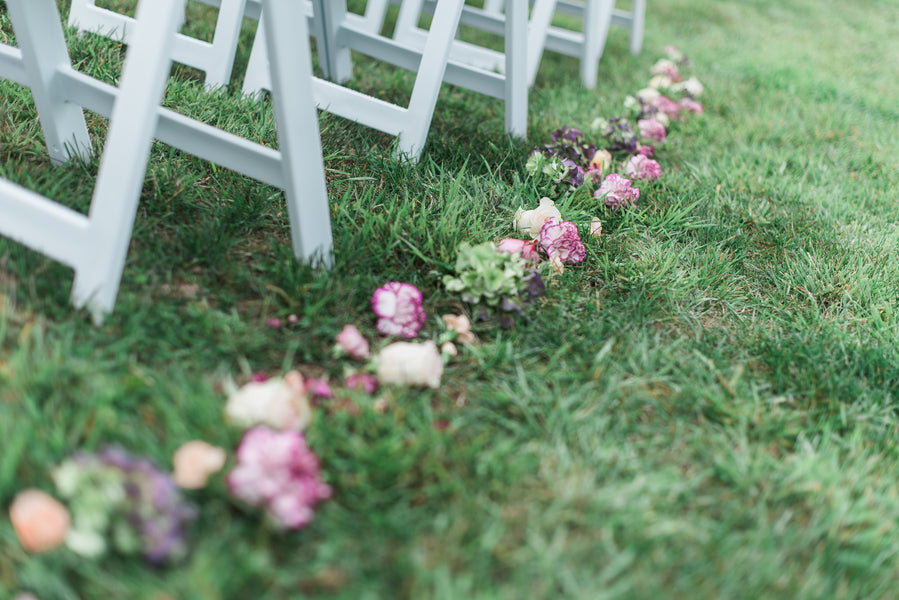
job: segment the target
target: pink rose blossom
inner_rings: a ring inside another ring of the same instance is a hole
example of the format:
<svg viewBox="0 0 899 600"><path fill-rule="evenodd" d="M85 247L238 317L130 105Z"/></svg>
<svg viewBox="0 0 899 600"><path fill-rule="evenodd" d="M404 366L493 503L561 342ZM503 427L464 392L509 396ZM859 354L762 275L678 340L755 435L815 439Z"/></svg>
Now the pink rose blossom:
<svg viewBox="0 0 899 600"><path fill-rule="evenodd" d="M345 384L348 389L361 390L370 395L373 395L377 390L379 386L378 380L375 375L368 373L360 373L347 376Z"/></svg>
<svg viewBox="0 0 899 600"><path fill-rule="evenodd" d="M337 343L349 356L357 360L363 360L367 359L371 356L369 344L358 328L353 325L345 325L341 332L337 335Z"/></svg>
<svg viewBox="0 0 899 600"><path fill-rule="evenodd" d="M650 106L656 111L666 115L668 117L673 120L678 120L680 108L678 103L664 95L659 95L650 102Z"/></svg>
<svg viewBox="0 0 899 600"><path fill-rule="evenodd" d="M263 507L279 526L292 529L302 528L312 520L315 506L321 501L330 497L332 492L331 488L321 481L318 458L309 448L302 434L294 431L275 431L262 426L249 429L244 435L236 452L237 466L228 473L227 482L233 495L251 505Z"/></svg>
<svg viewBox="0 0 899 600"><path fill-rule="evenodd" d="M536 248L537 240L526 241L513 238L504 238L497 244L500 251L512 254L520 254L525 259L535 263L539 262L540 258Z"/></svg>
<svg viewBox="0 0 899 600"><path fill-rule="evenodd" d="M636 179L650 181L658 179L662 176L662 171L658 162L645 156L639 154L630 157L625 168L624 174L629 177Z"/></svg>
<svg viewBox="0 0 899 600"><path fill-rule="evenodd" d="M422 294L414 285L398 282L389 282L374 292L371 302L373 310L379 318L377 325L378 331L384 335L394 335L409 338L414 338L426 321L426 314L422 306Z"/></svg>
<svg viewBox="0 0 899 600"><path fill-rule="evenodd" d="M618 174L614 173L607 176L599 188L594 192L594 196L598 199L602 199L607 207L616 209L628 204L634 206L639 196L639 189L632 186L630 180Z"/></svg>
<svg viewBox="0 0 899 600"><path fill-rule="evenodd" d="M702 105L698 102L690 98L682 98L679 103L679 107L681 110L683 112L691 114L700 114L704 113L704 109Z"/></svg>
<svg viewBox="0 0 899 600"><path fill-rule="evenodd" d="M567 221L558 221L554 219L544 224L540 236L540 244L551 258L556 258L564 264L575 264L584 260L586 252L578 233L577 227L574 223Z"/></svg>
<svg viewBox="0 0 899 600"><path fill-rule="evenodd" d="M663 143L666 141L666 131L664 125L654 118L638 120L637 124L639 133L641 139Z"/></svg>

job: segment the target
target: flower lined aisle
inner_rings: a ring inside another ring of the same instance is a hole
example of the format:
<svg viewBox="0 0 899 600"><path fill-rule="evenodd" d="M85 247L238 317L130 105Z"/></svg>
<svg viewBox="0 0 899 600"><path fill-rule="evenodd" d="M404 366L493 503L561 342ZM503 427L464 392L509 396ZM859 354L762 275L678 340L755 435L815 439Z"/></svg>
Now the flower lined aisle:
<svg viewBox="0 0 899 600"><path fill-rule="evenodd" d="M227 490L235 511L251 510L277 531L302 529L313 522L316 508L336 495L328 481L328 464L322 465L304 433L333 412L358 411L361 401L380 414L389 410L388 400L377 394L387 385L439 389L446 365L460 356L460 347L480 344L473 328L486 321L510 328L547 292L546 283L589 260L608 217L633 209L657 190L653 183L663 177L664 147L676 132L678 123L704 111L699 101L704 88L695 77L684 78L690 62L678 49L667 47L666 58L654 64L649 85L626 99L622 114L599 116L585 130L566 126L555 131L550 142L535 149L521 165L534 194L510 218L509 236L500 240L460 241L452 271L443 273L440 282L451 301L468 309L435 317L426 313L424 295L414 284L390 280L370 293L371 322L345 323L334 342L333 355L343 370L340 377L323 377L293 369L279 376L253 373L240 385L229 379L223 383L222 419L240 439L234 448L220 448L201 440L186 441L174 455L171 471L114 445L92 453L79 451L63 461L51 475L57 500L42 490L23 490L9 508L10 518L24 550L34 553L48 552L62 545L83 557L99 557L112 550L123 555L139 555L154 565L174 564L188 556L191 526L202 507L196 489ZM277 330L284 323L275 317L266 323ZM375 330L369 338L362 331ZM285 322L296 323L293 314Z"/></svg>

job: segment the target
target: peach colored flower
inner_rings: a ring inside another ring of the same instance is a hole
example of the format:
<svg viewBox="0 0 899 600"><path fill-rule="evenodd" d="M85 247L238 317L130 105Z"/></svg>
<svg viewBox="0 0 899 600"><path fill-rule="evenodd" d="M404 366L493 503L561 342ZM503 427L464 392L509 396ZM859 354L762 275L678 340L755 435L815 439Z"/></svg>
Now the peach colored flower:
<svg viewBox="0 0 899 600"><path fill-rule="evenodd" d="M595 170L604 171L612 165L613 158L610 152L604 149L598 149L591 160L588 166L588 170Z"/></svg>
<svg viewBox="0 0 899 600"><path fill-rule="evenodd" d="M590 235L599 238L602 232L602 227L601 220L597 217L593 217L591 222L590 229Z"/></svg>
<svg viewBox="0 0 899 600"><path fill-rule="evenodd" d="M30 553L42 553L58 547L64 543L67 534L71 523L70 514L64 505L51 496L44 492L36 489L25 489L14 498L9 510L10 519L16 534L25 550Z"/></svg>
<svg viewBox="0 0 899 600"><path fill-rule="evenodd" d="M471 345L477 343L477 338L471 331L471 321L466 315L444 314L441 318L448 329L456 332L456 341L463 344Z"/></svg>
<svg viewBox="0 0 899 600"><path fill-rule="evenodd" d="M226 460L226 454L224 450L200 440L193 440L182 445L175 453L173 457L173 464L174 468L173 479L178 486L184 489L199 489L205 486L210 476L223 468Z"/></svg>

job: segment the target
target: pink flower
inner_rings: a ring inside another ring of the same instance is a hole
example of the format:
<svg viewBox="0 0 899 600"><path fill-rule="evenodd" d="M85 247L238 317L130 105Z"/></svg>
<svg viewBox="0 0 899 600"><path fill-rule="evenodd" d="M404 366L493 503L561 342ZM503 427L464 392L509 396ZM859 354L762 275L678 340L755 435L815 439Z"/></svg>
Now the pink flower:
<svg viewBox="0 0 899 600"><path fill-rule="evenodd" d="M407 283L389 282L374 292L371 302L373 310L379 318L377 325L378 331L385 335L394 335L411 338L416 336L426 320L426 314L422 306L422 294L415 286Z"/></svg>
<svg viewBox="0 0 899 600"><path fill-rule="evenodd" d="M539 255L536 249L537 240L527 241L511 238L504 238L497 245L500 251L512 254L520 254L525 260L529 260L535 263L540 261Z"/></svg>
<svg viewBox="0 0 899 600"><path fill-rule="evenodd" d="M360 389L370 395L374 394L377 390L379 385L377 377L375 375L368 373L360 373L347 376L345 384L348 389Z"/></svg>
<svg viewBox="0 0 899 600"><path fill-rule="evenodd" d="M630 157L625 168L624 174L629 177L636 179L650 181L658 179L662 176L662 171L658 162L643 155L638 154Z"/></svg>
<svg viewBox="0 0 899 600"><path fill-rule="evenodd" d="M333 392L330 386L326 380L322 378L308 378L305 383L307 392L312 396L314 400L329 399L333 397Z"/></svg>
<svg viewBox="0 0 899 600"><path fill-rule="evenodd" d="M554 219L545 224L541 230L540 243L551 259L554 258L564 264L575 264L584 260L586 252L578 233L577 227L574 223L567 221L558 221Z"/></svg>
<svg viewBox="0 0 899 600"><path fill-rule="evenodd" d="M363 360L367 359L371 356L369 344L358 328L353 325L345 325L341 332L337 335L337 343L349 356L357 360Z"/></svg>
<svg viewBox="0 0 899 600"><path fill-rule="evenodd" d="M664 125L654 118L638 120L637 124L639 132L640 138L646 140L664 143L666 139L666 131Z"/></svg>
<svg viewBox="0 0 899 600"><path fill-rule="evenodd" d="M638 144L637 153L638 154L648 157L652 157L654 154L654 147L650 145L646 145Z"/></svg>
<svg viewBox="0 0 899 600"><path fill-rule="evenodd" d="M265 323L269 327L276 329L282 327L282 322L280 318L276 317L273 317L266 319Z"/></svg>
<svg viewBox="0 0 899 600"><path fill-rule="evenodd" d="M302 434L292 431L275 431L262 426L249 429L244 435L236 452L237 466L228 473L227 481L232 494L251 505L263 507L279 526L294 529L302 528L312 520L315 506L322 500L329 498L332 492L331 488L321 481L318 460L316 456L309 448Z"/></svg>
<svg viewBox="0 0 899 600"><path fill-rule="evenodd" d="M679 115L680 108L677 102L663 95L659 95L650 102L650 106L656 111L666 115L668 117L673 120L677 120Z"/></svg>
<svg viewBox="0 0 899 600"><path fill-rule="evenodd" d="M679 107L682 112L693 114L700 114L704 113L704 109L702 105L698 102L690 98L686 98L681 99L679 103Z"/></svg>
<svg viewBox="0 0 899 600"><path fill-rule="evenodd" d="M30 553L42 553L53 549L59 546L64 542L69 530L71 520L68 510L58 501L44 492L36 489L26 489L19 493L13 501L9 509L9 516L15 532L24 549Z"/></svg>
<svg viewBox="0 0 899 600"><path fill-rule="evenodd" d="M594 197L598 199L602 199L607 207L616 209L629 204L634 207L639 196L639 189L632 187L630 180L618 174L613 173L607 176L601 185L594 193Z"/></svg>

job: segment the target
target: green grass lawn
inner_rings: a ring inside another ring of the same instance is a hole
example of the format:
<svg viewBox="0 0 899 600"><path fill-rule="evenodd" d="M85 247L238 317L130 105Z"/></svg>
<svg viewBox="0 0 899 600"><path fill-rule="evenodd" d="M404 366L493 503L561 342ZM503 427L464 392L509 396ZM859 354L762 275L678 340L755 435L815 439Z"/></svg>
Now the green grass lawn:
<svg viewBox="0 0 899 600"><path fill-rule="evenodd" d="M505 137L501 102L445 86L422 160L416 165L394 162L391 138L325 114L321 119L334 237L334 269L325 272L294 261L281 192L164 146L155 144L115 311L100 328L68 304L72 272L6 239L0 245L0 598L31 589L41 600L111 598L556 599L895 598L899 587L899 305L899 79L899 5L893 0L746 0L670 0L649 2L643 55L630 56L624 30L611 30L595 91L581 88L576 60L547 54L531 93L528 141ZM678 126L658 155L666 176L645 189L636 209L615 216L584 194L565 201L571 210L592 210L605 221L600 241L589 240L585 262L547 280L547 294L511 329L479 324L480 346L466 348L448 365L439 390L381 388L385 414L365 395L353 395L359 413L321 407L305 433L335 494L301 532L279 533L230 496L221 479L188 497L200 507L188 560L168 569L153 569L134 558L84 559L65 549L29 556L17 541L4 509L22 487L53 488L48 471L75 451L117 443L167 466L176 447L196 437L233 450L241 432L223 426L221 380L295 369L340 380L345 364L330 353L336 335L347 322L377 340L370 294L387 280L410 282L422 289L429 318L423 337L440 335L439 315L465 307L441 285L460 245L511 236L512 213L539 200L523 169L529 151L562 124L585 127L597 116L617 116L625 96L643 88L666 43L687 51L705 88L705 114ZM0 82L0 175L85 210L97 167L74 163L51 168L29 92ZM205 95L199 73L176 67L166 105L257 141L275 143L271 107L238 96L249 44L241 48L232 88ZM70 52L79 69L114 82L124 53L118 44L71 35ZM409 97L410 76L359 57L352 86L398 102ZM208 36L212 13L192 4L187 29ZM11 41L10 22L0 1L0 41ZM90 114L88 123L100 146L106 121ZM277 330L264 322L291 314L300 320Z"/></svg>

